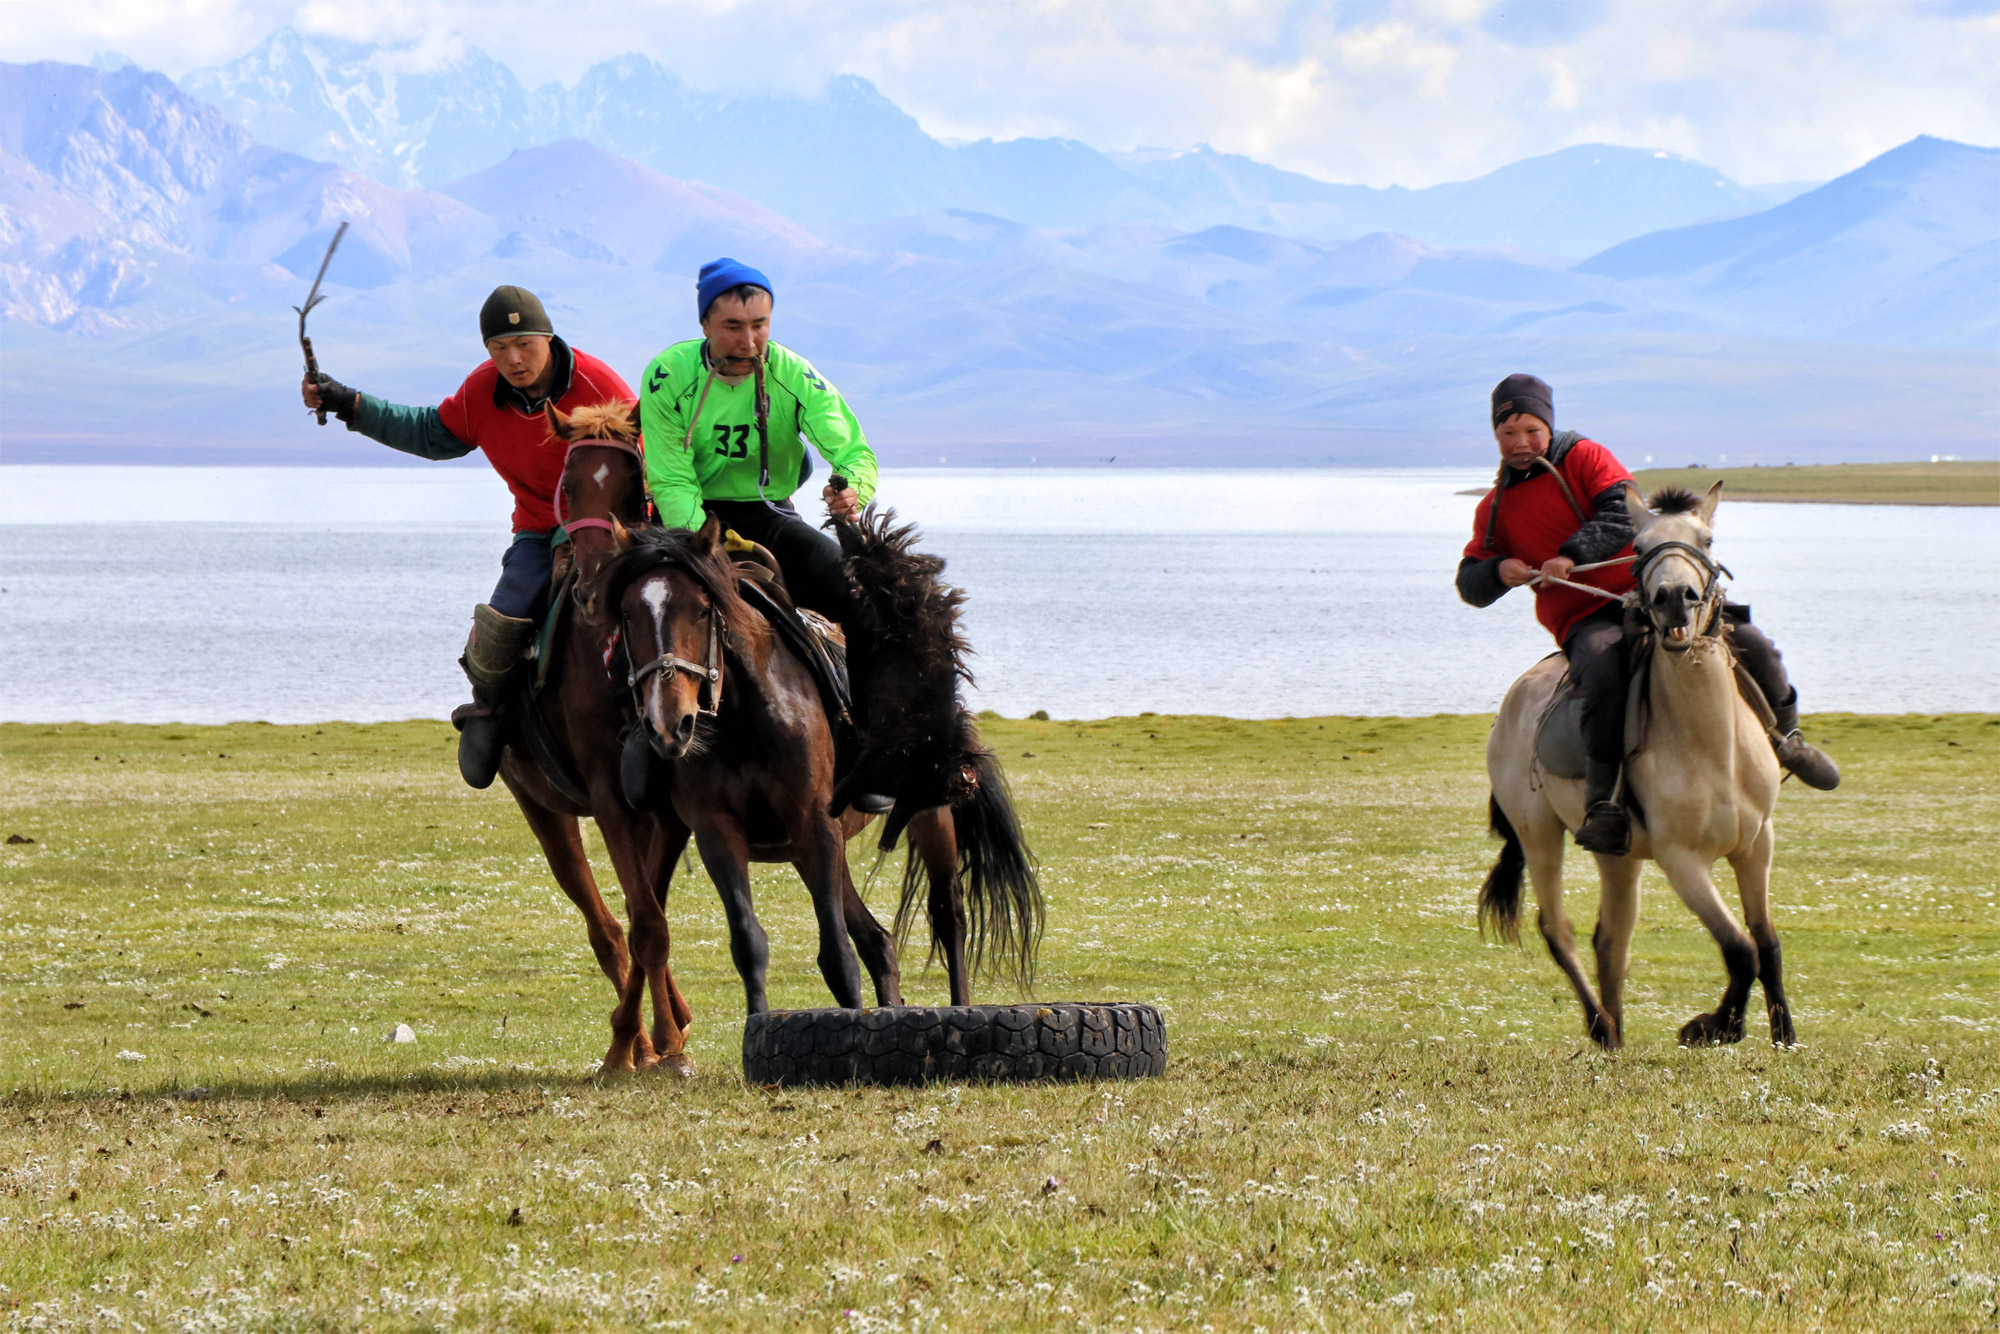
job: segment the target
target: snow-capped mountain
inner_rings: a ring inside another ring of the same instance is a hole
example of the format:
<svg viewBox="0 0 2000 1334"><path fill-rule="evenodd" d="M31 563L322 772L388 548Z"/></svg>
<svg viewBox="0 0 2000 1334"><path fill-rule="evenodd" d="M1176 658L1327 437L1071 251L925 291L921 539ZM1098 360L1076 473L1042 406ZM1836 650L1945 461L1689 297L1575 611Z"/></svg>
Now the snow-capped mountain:
<svg viewBox="0 0 2000 1334"><path fill-rule="evenodd" d="M1169 218L1036 226L1021 215L1063 205L1144 213L1118 193L1156 188L1124 162L1050 141L946 148L903 117L896 151L1010 199L1014 213L936 207L879 219L811 225L713 182L672 175L603 147L602 138L662 141L649 122L685 113L715 133L673 142L725 142L747 102L712 105L629 62L626 77L653 81L655 100L601 91L547 115L583 117L594 137L520 145L438 188L402 188L261 143L214 108L153 73L54 64L0 66L0 384L6 457L272 457L357 461L375 452L346 433L297 431L295 303L338 221L354 224L329 275L334 298L313 317L328 371L400 401L436 400L478 357L477 304L496 283L528 285L543 296L559 330L633 376L662 345L692 334L697 264L722 253L763 266L775 278L781 338L815 359L851 396L890 459L1086 455L1106 442L1155 461L1437 461L1491 453L1475 409L1497 374L1529 367L1562 384L1565 401L1601 432L1646 447L1664 428L1649 410L1670 395L1676 407L1670 435L1735 434L1758 422L1757 446L1778 459L1879 456L1884 441L1923 435L1928 449L1976 450L1997 436L1993 150L1919 140L1779 209L1651 234L1574 266L1521 247L1446 247L1389 229L1347 240ZM1684 213L1722 189L1701 168L1647 154L1590 150L1522 164L1498 184L1383 193L1293 179L1244 160L1199 155L1174 170L1203 174L1232 207L1339 207L1341 239L1386 203L1443 219L1483 209L1511 227L1555 227L1591 200L1590 173L1678 172ZM900 114L865 85L845 85L860 119L892 128Z"/></svg>
<svg viewBox="0 0 2000 1334"><path fill-rule="evenodd" d="M550 139L513 72L474 47L453 43L446 48L388 48L302 35L288 27L279 30L255 50L223 66L194 71L180 81L185 92L216 107L260 141L321 161L336 163L381 182L403 188L441 184L493 164L513 148Z"/></svg>
<svg viewBox="0 0 2000 1334"><path fill-rule="evenodd" d="M1575 259L1651 230L1766 208L1788 192L1741 187L1706 166L1663 152L1588 144L1517 163L1475 180L1412 190L1334 184L1213 150L1108 154L1067 138L942 144L863 78L841 75L814 96L727 96L694 90L650 58L633 53L593 66L575 84L524 91L506 68L464 42L436 49L366 47L284 29L237 61L184 77L184 90L214 104L265 142L400 186L437 186L497 162L512 150L570 138L589 141L668 176L722 187L808 225L861 223L950 209L993 214L1037 227L1080 228L1112 223L1156 223L1187 231L1225 224L1330 241L1382 231L1408 235L1434 246L1505 246Z"/></svg>

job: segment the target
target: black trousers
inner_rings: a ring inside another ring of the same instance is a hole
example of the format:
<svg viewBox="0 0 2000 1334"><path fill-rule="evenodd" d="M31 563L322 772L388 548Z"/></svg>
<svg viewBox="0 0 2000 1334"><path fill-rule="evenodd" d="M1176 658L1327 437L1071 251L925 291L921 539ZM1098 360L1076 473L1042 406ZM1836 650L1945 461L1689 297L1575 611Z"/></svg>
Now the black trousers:
<svg viewBox="0 0 2000 1334"><path fill-rule="evenodd" d="M1583 697L1582 714L1586 753L1590 759L1607 764L1623 760L1628 679L1623 648L1623 609L1610 605L1574 625L1562 647ZM1725 603L1723 613L1731 649L1774 707L1790 704L1795 698L1779 650L1767 635L1751 623L1749 607Z"/></svg>
<svg viewBox="0 0 2000 1334"><path fill-rule="evenodd" d="M853 621L852 595L837 540L809 524L786 500L768 508L762 501L708 501L704 507L727 528L768 548L777 561L793 601L845 626Z"/></svg>

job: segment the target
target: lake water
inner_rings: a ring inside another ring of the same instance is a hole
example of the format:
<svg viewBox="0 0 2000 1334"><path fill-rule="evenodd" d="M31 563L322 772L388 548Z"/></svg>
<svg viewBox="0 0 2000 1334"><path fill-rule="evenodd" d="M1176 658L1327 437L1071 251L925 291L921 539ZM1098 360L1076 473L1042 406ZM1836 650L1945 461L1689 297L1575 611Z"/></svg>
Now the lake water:
<svg viewBox="0 0 2000 1334"><path fill-rule="evenodd" d="M968 595L967 633L978 653L977 705L1016 717L1041 708L1058 717L1193 712L1249 717L1490 711L1517 674L1552 647L1521 592L1482 612L1459 603L1451 580L1476 499L1457 493L1491 478L1471 470L1120 471L889 471L882 495L919 524ZM440 466L367 469L0 468L0 720L167 722L372 720L444 716L465 694L456 661L472 606L490 591L507 537L505 488L484 468ZM1725 503L1717 522L1717 552L1738 575L1734 590L1783 648L1807 710L2000 711L2000 510Z"/></svg>

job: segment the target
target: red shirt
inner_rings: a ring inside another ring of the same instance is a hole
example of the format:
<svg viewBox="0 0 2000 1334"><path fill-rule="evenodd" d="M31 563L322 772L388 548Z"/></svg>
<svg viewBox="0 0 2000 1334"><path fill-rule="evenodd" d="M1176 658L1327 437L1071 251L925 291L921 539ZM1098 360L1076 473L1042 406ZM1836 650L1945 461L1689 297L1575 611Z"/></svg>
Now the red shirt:
<svg viewBox="0 0 2000 1334"><path fill-rule="evenodd" d="M440 420L453 436L480 449L514 494L513 531L549 531L558 526L553 504L567 453L562 442L552 436L545 415L524 413L516 406L497 406L493 394L500 375L490 360L477 368L439 408ZM573 366L569 389L555 405L565 412L609 402L636 403L636 396L614 370L600 360L572 348Z"/></svg>
<svg viewBox="0 0 2000 1334"><path fill-rule="evenodd" d="M1553 475L1537 467L1526 480L1506 486L1489 547L1487 542L1489 522L1499 489L1492 490L1479 502L1474 519L1474 535L1462 554L1470 559L1516 558L1537 569L1560 552L1560 548L1583 525ZM1587 519L1597 495L1632 476L1608 449L1588 439L1579 439L1554 463ZM1535 587L1536 616L1561 644L1577 621L1609 604L1607 600L1556 584ZM1629 563L1573 575L1571 580L1622 594L1636 585Z"/></svg>

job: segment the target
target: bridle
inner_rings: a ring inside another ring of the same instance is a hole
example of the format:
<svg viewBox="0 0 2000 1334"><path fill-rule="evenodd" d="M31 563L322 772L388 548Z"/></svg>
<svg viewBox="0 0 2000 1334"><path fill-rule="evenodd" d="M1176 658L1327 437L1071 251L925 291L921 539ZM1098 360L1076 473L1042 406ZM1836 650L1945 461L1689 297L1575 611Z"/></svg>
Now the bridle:
<svg viewBox="0 0 2000 1334"><path fill-rule="evenodd" d="M1733 573L1710 555L1708 551L1692 543L1676 540L1665 540L1649 548L1634 559L1633 574L1637 585L1633 597L1644 611L1660 643L1670 646L1674 644L1654 611L1651 598L1646 594L1647 579L1663 557L1676 553L1697 566L1704 576L1700 592L1701 613L1694 621L1693 632L1683 649L1691 646L1694 639L1707 636L1715 624L1722 600L1721 579L1733 577Z"/></svg>
<svg viewBox="0 0 2000 1334"><path fill-rule="evenodd" d="M554 510L559 526L569 533L589 529L600 529L609 533L615 531L613 519L594 517L572 519L566 518L566 492L559 484L554 499ZM639 462L643 476L644 456L639 443L608 439L593 439L572 442L565 452L563 474L567 475L570 459L576 450L584 448L606 448L626 452Z"/></svg>
<svg viewBox="0 0 2000 1334"><path fill-rule="evenodd" d="M699 663L665 653L629 672L627 680L639 716L644 719L646 710L639 692L643 683L655 674L681 672L695 677L700 684L697 691L697 713L702 716L715 716L719 711L723 689L722 615L712 601L707 608L708 636L706 660Z"/></svg>

